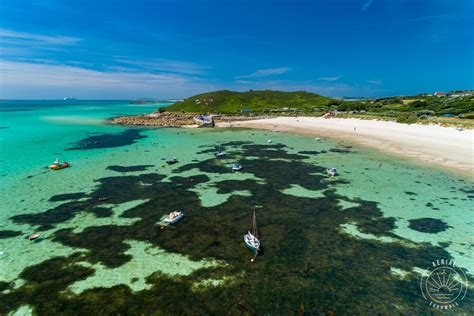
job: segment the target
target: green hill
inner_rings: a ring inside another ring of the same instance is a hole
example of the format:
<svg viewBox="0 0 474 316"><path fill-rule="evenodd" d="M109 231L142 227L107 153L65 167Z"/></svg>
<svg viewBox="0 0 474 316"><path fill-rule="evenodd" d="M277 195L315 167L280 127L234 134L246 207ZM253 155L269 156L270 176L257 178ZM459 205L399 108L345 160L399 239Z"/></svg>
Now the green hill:
<svg viewBox="0 0 474 316"><path fill-rule="evenodd" d="M272 91L268 90L258 91L236 92L225 90L205 93L194 96L177 103L166 108L167 111L181 111L199 113L239 113L243 110L247 110L251 112L291 112L292 110L305 111L313 111L316 109L330 105L333 102L341 102L343 101L333 99L308 92L300 91L292 92Z"/></svg>
<svg viewBox="0 0 474 316"><path fill-rule="evenodd" d="M467 90L462 92L469 92L462 96L457 96L450 93L444 97L437 97L430 95L424 95L389 97L374 99L368 99L356 101L350 101L335 99L304 91L287 92L266 90L259 91L236 92L225 90L221 90L197 95L176 103L168 107L159 109L160 111L202 113L220 113L228 115L239 115L243 113L251 115L271 114L282 115L298 112L298 115L320 115L332 110L338 111L340 115L352 117L356 116L366 118L395 119L400 122L414 123L421 120L429 123L436 117L449 117L474 119L474 97L471 91Z"/></svg>

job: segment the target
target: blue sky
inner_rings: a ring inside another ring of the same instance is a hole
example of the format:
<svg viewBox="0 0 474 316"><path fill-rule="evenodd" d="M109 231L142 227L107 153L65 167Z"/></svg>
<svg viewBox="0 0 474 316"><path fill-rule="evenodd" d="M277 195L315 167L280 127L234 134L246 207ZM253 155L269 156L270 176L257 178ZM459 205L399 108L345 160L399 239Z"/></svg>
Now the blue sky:
<svg viewBox="0 0 474 316"><path fill-rule="evenodd" d="M246 0L186 1L172 0L138 1L36 0L23 1L1 0L0 5L0 98L61 98L65 96L92 99L115 99L144 97L179 98L202 92L220 89L243 90L256 89L305 90L331 96L383 96L474 88L473 63L474 16L472 0L336 0L329 1L277 0Z"/></svg>

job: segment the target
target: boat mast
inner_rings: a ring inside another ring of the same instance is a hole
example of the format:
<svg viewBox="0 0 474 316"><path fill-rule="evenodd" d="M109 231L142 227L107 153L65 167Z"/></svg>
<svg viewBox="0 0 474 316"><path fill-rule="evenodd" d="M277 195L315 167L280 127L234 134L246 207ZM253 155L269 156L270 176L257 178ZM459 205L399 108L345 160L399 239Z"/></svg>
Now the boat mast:
<svg viewBox="0 0 474 316"><path fill-rule="evenodd" d="M257 226L255 210L255 208L253 214L252 229L252 233L258 240L258 235Z"/></svg>

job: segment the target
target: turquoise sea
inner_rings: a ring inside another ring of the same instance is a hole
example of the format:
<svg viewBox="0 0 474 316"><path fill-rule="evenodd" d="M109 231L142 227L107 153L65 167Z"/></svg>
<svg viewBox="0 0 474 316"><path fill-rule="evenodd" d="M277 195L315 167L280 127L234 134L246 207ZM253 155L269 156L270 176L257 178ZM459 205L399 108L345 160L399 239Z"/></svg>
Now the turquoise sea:
<svg viewBox="0 0 474 316"><path fill-rule="evenodd" d="M390 156L345 142L272 132L233 129L135 128L106 124L106 119L115 116L151 112L161 105L136 105L121 101L0 101L0 315L13 314L69 315L232 314L318 315L323 314L425 314L438 312L424 299L420 290L421 273L439 259L452 259L465 273L471 285L467 294L451 312L457 314L474 313L474 184L473 179ZM243 236L250 227L252 213L255 209L263 249L255 261L243 242ZM184 210L185 219L171 227L162 225L161 217L173 210ZM52 172L47 168L56 158L73 164L70 168ZM327 167L336 167L340 175L330 179L325 172ZM229 170L235 161L243 165L242 172L234 173ZM214 156L220 145L228 154L219 160ZM164 162L174 156L178 157L178 164L169 165ZM27 239L33 232L41 235L35 242Z"/></svg>

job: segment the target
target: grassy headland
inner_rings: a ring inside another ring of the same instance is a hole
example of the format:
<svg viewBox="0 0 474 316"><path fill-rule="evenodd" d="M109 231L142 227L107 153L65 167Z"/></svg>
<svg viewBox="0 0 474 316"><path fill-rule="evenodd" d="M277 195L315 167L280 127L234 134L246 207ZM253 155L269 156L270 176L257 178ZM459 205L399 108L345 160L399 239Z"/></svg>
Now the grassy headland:
<svg viewBox="0 0 474 316"><path fill-rule="evenodd" d="M275 111L298 111L311 112L318 108L326 105L333 99L316 94L302 91L288 92L264 90L260 91L236 92L225 90L210 92L201 94L188 98L169 107L167 107L167 111L181 111L199 113L207 113L211 112L215 113L236 114L240 114L242 110L249 110L249 113L261 113Z"/></svg>

